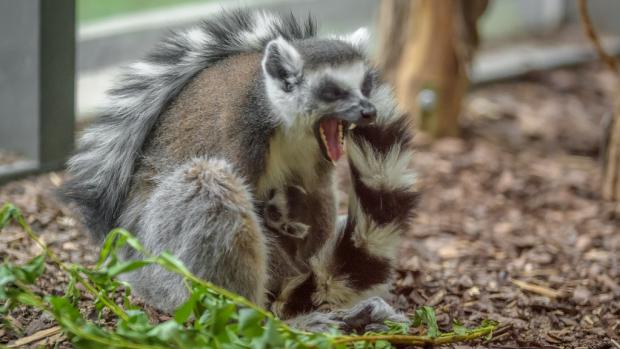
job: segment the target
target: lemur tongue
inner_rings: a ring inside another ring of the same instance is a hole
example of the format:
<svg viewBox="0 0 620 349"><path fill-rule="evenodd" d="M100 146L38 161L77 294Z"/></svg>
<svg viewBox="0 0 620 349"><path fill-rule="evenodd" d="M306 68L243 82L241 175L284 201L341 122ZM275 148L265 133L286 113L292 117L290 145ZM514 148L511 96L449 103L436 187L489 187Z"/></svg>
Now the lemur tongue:
<svg viewBox="0 0 620 349"><path fill-rule="evenodd" d="M342 156L344 152L342 143L340 138L339 121L335 119L326 119L320 123L320 127L325 137L323 140L325 144L326 149L331 160L335 162Z"/></svg>

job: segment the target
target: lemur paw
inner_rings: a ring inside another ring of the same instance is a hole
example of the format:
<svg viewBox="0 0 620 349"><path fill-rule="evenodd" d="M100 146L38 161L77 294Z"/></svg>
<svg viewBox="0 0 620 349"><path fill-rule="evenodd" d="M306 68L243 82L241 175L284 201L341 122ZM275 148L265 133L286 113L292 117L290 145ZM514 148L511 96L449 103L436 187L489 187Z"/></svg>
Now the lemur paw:
<svg viewBox="0 0 620 349"><path fill-rule="evenodd" d="M343 310L323 312L317 311L289 319L287 323L293 327L303 330L313 332L327 332L333 329L337 329L343 332L348 333L383 332L389 329L385 322L387 321L410 324L410 320L403 314L395 310L385 301L379 297L372 297L361 302L349 309Z"/></svg>
<svg viewBox="0 0 620 349"><path fill-rule="evenodd" d="M284 223L281 227L281 232L286 235L299 239L304 239L307 235L309 231L309 226L303 223L299 222L290 222Z"/></svg>
<svg viewBox="0 0 620 349"><path fill-rule="evenodd" d="M286 188L283 190L272 190L269 200L266 203L263 214L265 225L273 231L283 235L302 240L306 238L310 229L310 226L298 221L294 221L290 209L290 204L287 195L287 190L295 190L305 195L305 190L300 187L295 186Z"/></svg>
<svg viewBox="0 0 620 349"><path fill-rule="evenodd" d="M389 327L384 323L387 321L402 323L410 323L410 320L403 314L392 308L386 301L379 297L373 297L359 303L349 310L346 310L342 317L342 321L346 325L340 328L346 332L356 332L360 333L369 332L379 332L386 331Z"/></svg>
<svg viewBox="0 0 620 349"><path fill-rule="evenodd" d="M343 329L346 325L338 315L338 314L331 312L327 313L321 312L314 312L309 314L300 316L287 321L289 325L298 329L311 332L317 332L321 333L328 332L333 329Z"/></svg>

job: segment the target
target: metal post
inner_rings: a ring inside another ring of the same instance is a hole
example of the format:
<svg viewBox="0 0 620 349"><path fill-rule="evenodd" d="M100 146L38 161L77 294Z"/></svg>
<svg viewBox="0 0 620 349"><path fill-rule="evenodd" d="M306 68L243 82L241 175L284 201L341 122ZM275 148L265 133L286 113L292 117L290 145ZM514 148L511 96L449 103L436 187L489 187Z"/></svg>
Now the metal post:
<svg viewBox="0 0 620 349"><path fill-rule="evenodd" d="M75 0L13 0L0 2L0 95L0 149L14 151L28 159L8 165L0 165L0 182L37 172L61 168L73 146L74 123L75 57Z"/></svg>

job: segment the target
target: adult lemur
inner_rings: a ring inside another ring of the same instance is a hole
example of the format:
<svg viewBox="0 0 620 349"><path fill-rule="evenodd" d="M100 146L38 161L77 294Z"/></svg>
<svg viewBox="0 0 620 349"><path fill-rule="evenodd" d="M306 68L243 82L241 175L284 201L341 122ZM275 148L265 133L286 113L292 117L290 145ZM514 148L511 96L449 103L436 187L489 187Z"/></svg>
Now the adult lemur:
<svg viewBox="0 0 620 349"><path fill-rule="evenodd" d="M116 88L109 92L109 104L100 119L86 131L79 143L79 150L68 163L70 178L63 191L68 198L77 203L96 240L100 241L113 227L121 226L133 232L150 252L170 251L184 262L194 274L237 292L303 328L320 329L332 324L350 328L372 328L387 319L406 321L379 297L387 291L399 238L409 221L416 197L415 177L408 165L411 158L410 137L404 117L398 112L389 87L383 83L364 55L365 31L359 31L342 38L318 38L312 18L301 23L293 17L240 10L215 15L196 28L172 36L144 61L131 65ZM153 265L126 276L137 295L167 312L182 302L188 293L179 278ZM337 218L333 163L344 154L345 146L351 171L349 215ZM136 258L135 252L126 252L126 258Z"/></svg>

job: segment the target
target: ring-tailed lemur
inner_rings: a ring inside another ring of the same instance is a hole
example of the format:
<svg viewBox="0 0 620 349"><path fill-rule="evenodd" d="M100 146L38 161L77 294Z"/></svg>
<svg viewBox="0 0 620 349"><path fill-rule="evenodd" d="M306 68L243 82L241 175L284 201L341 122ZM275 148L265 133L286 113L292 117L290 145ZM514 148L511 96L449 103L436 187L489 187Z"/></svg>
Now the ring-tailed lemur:
<svg viewBox="0 0 620 349"><path fill-rule="evenodd" d="M399 237L406 228L416 200L415 177L408 164L412 155L407 120L396 108L390 88L382 81L363 53L367 34L362 30L341 38L317 38L313 19L301 23L291 16L278 16L263 12L237 10L213 16L197 27L172 36L144 61L131 65L116 88L109 91L109 102L102 116L82 135L78 151L67 164L70 178L63 188L67 198L77 203L95 239L100 241L110 229L119 226L132 231L153 254L168 250L182 260L193 273L249 298L304 329L325 329L327 325L370 329L387 319L407 321L377 296L385 294L390 281ZM188 295L180 278L152 265L125 276L138 296L162 310L171 311ZM337 219L333 163L344 154L345 146L351 171L349 215ZM140 257L127 251L126 258Z"/></svg>

